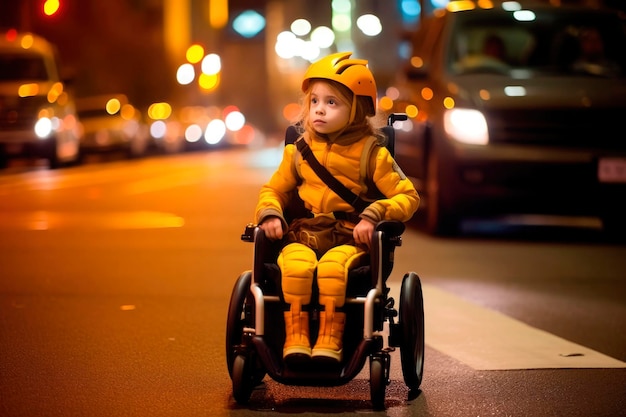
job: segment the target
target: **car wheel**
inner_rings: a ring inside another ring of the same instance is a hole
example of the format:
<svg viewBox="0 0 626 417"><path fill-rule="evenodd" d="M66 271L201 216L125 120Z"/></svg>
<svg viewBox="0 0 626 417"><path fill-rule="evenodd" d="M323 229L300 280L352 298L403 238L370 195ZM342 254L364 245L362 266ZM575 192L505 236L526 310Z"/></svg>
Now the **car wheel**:
<svg viewBox="0 0 626 417"><path fill-rule="evenodd" d="M426 230L429 234L441 236L452 236L458 234L459 230L459 217L443 198L445 184L441 179L441 175L439 167L439 160L436 154L431 151L428 162L428 175L426 183Z"/></svg>
<svg viewBox="0 0 626 417"><path fill-rule="evenodd" d="M605 214L602 218L602 222L604 234L612 241L621 242L626 241L626 218L624 218L623 211L621 213L617 213Z"/></svg>
<svg viewBox="0 0 626 417"><path fill-rule="evenodd" d="M48 161L49 168L53 170L61 168L63 165L55 151L53 153L49 156Z"/></svg>
<svg viewBox="0 0 626 417"><path fill-rule="evenodd" d="M438 196L434 196L434 198L429 199L429 204L427 218L427 231L431 234L439 236L453 236L458 234L459 230L459 221L455 214L449 213L439 200Z"/></svg>
<svg viewBox="0 0 626 417"><path fill-rule="evenodd" d="M129 159L134 159L144 157L147 152L147 142L140 138L134 138L129 142L129 146L127 150L127 155Z"/></svg>
<svg viewBox="0 0 626 417"><path fill-rule="evenodd" d="M0 169L3 169L7 167L9 162L9 158L5 155L1 153L0 154Z"/></svg>

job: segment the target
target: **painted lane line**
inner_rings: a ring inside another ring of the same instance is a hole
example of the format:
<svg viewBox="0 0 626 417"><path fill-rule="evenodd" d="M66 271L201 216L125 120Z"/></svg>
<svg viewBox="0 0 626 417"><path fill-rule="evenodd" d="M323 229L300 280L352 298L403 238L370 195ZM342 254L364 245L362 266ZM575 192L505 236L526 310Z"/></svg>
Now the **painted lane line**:
<svg viewBox="0 0 626 417"><path fill-rule="evenodd" d="M425 341L427 345L477 370L497 370L559 368L626 368L626 363L531 326L500 313L477 305L433 286L423 284L425 331Z"/></svg>

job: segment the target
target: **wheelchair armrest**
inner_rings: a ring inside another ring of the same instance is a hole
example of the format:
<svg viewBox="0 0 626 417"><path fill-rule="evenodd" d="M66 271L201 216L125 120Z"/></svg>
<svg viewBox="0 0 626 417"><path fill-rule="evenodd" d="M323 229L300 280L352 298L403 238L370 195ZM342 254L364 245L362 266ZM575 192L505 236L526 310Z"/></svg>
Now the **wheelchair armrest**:
<svg viewBox="0 0 626 417"><path fill-rule="evenodd" d="M380 222L376 225L370 253L370 262L371 284L373 288L379 284L379 278L384 282L392 271L394 260L394 251L396 246L401 246L402 242L401 236L405 229L405 225L403 222L394 220L386 220ZM379 277L379 271L383 276ZM378 235L380 232L380 241Z"/></svg>
<svg viewBox="0 0 626 417"><path fill-rule="evenodd" d="M273 241L266 237L263 229L252 223L246 225L241 237L242 241L254 243L253 269L255 282L262 282L265 286L270 285L270 280L272 277L267 274L267 266L271 264L275 264L281 247L281 241ZM272 280L271 285L277 285Z"/></svg>
<svg viewBox="0 0 626 417"><path fill-rule="evenodd" d="M272 256L277 254L280 243L272 241L265 236L264 230L257 225L249 222L246 226L244 231L241 236L242 241L254 243L255 259L262 261L272 261Z"/></svg>
<svg viewBox="0 0 626 417"><path fill-rule="evenodd" d="M401 246L401 236L405 230L405 225L403 222L395 220L385 220L380 222L376 224L375 230L383 232L384 239L388 239L390 243L394 244L396 246Z"/></svg>

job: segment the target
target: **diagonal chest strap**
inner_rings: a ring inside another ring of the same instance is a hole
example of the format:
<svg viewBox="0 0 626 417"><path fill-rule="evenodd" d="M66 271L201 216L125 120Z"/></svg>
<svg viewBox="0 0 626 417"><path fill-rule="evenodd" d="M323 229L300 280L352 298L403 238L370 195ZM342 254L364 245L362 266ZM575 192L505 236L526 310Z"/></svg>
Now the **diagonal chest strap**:
<svg viewBox="0 0 626 417"><path fill-rule="evenodd" d="M354 207L360 214L369 204L351 191L338 180L322 165L318 162L310 148L304 139L300 138L295 144L302 156L309 164L321 180L325 183L344 200Z"/></svg>

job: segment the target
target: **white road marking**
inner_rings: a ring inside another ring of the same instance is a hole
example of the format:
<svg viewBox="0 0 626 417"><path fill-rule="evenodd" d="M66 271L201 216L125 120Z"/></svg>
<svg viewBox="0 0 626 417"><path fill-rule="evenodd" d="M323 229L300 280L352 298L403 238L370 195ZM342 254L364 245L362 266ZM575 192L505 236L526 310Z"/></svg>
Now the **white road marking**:
<svg viewBox="0 0 626 417"><path fill-rule="evenodd" d="M501 370L555 368L626 368L626 363L531 326L500 313L477 305L430 285L423 285L425 332L425 341L427 345L477 370Z"/></svg>

